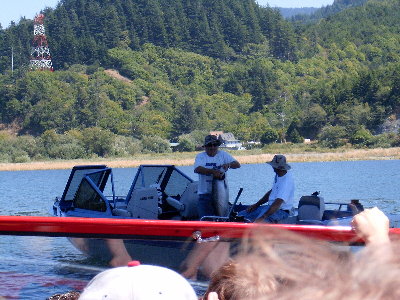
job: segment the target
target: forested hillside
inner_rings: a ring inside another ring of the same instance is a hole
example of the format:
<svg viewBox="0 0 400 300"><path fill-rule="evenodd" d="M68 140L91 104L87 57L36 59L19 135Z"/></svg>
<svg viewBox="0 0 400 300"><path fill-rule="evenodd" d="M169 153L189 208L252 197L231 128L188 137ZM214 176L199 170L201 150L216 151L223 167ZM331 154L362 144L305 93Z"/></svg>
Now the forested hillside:
<svg viewBox="0 0 400 300"><path fill-rule="evenodd" d="M118 47L128 47L136 51L145 43L150 43L163 47L174 47L213 57L228 59L243 51L247 44L252 43L257 44L268 43L273 56L282 59L293 59L295 46L294 34L278 12L268 8L261 8L252 0L173 0L116 0L112 1L98 0L62 0L55 10L50 9L45 11L46 19L46 26L56 69L61 69L67 64L91 64L98 62L102 64L107 63L107 49ZM29 45L32 38L31 22L24 20L16 28L12 27L5 32L5 43L0 51L3 61L11 42L15 44L17 59L25 61L29 58Z"/></svg>
<svg viewBox="0 0 400 300"><path fill-rule="evenodd" d="M339 147L349 143L357 147L387 147L400 145L400 138L396 122L400 109L400 47L399 0L372 1L343 11L314 23L299 25L285 21L277 11L257 6L253 0L190 0L186 1L148 0L107 1L103 0L63 0L56 9L46 11L45 23L56 72L28 71L29 46L32 35L32 21L25 20L0 32L1 65L0 86L0 155L0 161L22 161L46 158L75 158L97 156L121 156L144 152L170 152L168 140L180 141L180 151L193 150L208 130L232 131L241 141L260 140L264 144L279 142L300 143L305 138L319 141L320 146ZM12 75L7 54L11 42L21 55L15 61L17 68Z"/></svg>

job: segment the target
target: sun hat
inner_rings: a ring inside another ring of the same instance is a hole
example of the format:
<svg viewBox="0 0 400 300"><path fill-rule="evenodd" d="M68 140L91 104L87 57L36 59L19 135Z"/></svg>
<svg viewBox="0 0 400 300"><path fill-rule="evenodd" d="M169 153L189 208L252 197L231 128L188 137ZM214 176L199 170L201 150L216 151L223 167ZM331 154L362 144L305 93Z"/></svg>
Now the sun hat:
<svg viewBox="0 0 400 300"><path fill-rule="evenodd" d="M218 140L217 136L213 135L207 135L205 138L203 147L204 147L209 144L217 144L218 146L221 145L221 141Z"/></svg>
<svg viewBox="0 0 400 300"><path fill-rule="evenodd" d="M272 160L271 162L267 162L267 164L270 164L273 168L281 170L290 170L291 168L291 167L286 161L286 157L283 155L275 155Z"/></svg>
<svg viewBox="0 0 400 300"><path fill-rule="evenodd" d="M172 270L163 267L150 265L137 265L133 264L132 266L120 267L109 269L98 274L90 281L80 296L79 300L98 300L102 299L109 300L147 300L151 299L182 300L197 300L196 292L185 278L176 272Z"/></svg>

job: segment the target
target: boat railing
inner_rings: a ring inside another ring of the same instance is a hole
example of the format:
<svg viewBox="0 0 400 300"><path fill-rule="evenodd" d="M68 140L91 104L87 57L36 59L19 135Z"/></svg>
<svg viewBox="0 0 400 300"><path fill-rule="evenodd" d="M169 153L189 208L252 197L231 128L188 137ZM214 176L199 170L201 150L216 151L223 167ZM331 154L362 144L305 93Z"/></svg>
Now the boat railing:
<svg viewBox="0 0 400 300"><path fill-rule="evenodd" d="M134 238L151 239L165 237L169 239L186 240L192 237L194 232L200 231L203 238L219 235L221 240L240 239L244 237L248 237L252 230L271 227L284 229L310 237L334 242L353 243L364 243L350 226L328 226L306 225L274 224L242 223L237 223L193 221L149 220L127 219L97 218L84 218L70 217L66 218L50 217L28 216L0 216L0 235L44 236L75 237L122 238ZM390 228L389 232L391 236L398 236L400 233L400 228Z"/></svg>
<svg viewBox="0 0 400 300"><path fill-rule="evenodd" d="M347 210L348 206L348 203L338 202L325 202L325 205L329 205L337 207L336 208L336 210L340 211L343 210ZM345 209L341 209L344 207L345 207Z"/></svg>

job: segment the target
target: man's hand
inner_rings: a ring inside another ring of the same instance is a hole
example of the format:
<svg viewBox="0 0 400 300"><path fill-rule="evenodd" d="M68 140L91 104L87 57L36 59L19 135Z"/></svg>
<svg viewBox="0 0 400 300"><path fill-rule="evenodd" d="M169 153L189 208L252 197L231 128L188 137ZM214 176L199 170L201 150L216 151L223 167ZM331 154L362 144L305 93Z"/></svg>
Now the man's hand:
<svg viewBox="0 0 400 300"><path fill-rule="evenodd" d="M264 218L262 217L258 218L253 222L256 223L265 223Z"/></svg>
<svg viewBox="0 0 400 300"><path fill-rule="evenodd" d="M247 213L250 213L257 209L259 207L255 204L248 206L246 210Z"/></svg>
<svg viewBox="0 0 400 300"><path fill-rule="evenodd" d="M225 173L219 170L213 170L212 174L213 176L213 178L218 179L224 179L225 175Z"/></svg>
<svg viewBox="0 0 400 300"><path fill-rule="evenodd" d="M231 163L229 163L221 165L222 168L226 171L231 167L230 164Z"/></svg>
<svg viewBox="0 0 400 300"><path fill-rule="evenodd" d="M389 242L389 220L387 216L380 210L376 207L365 210L354 216L352 220L351 224L356 233L368 243L376 244Z"/></svg>
<svg viewBox="0 0 400 300"><path fill-rule="evenodd" d="M240 163L237 161L235 160L226 164L221 165L221 166L226 172L229 169L236 169L241 167Z"/></svg>

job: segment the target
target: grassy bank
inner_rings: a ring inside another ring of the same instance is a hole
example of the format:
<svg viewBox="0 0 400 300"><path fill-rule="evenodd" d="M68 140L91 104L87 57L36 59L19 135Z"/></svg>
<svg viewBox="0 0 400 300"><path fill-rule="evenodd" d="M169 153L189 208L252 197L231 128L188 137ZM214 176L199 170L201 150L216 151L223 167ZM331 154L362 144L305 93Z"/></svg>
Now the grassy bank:
<svg viewBox="0 0 400 300"><path fill-rule="evenodd" d="M274 154L279 153L285 154L289 162L345 161L358 160L381 160L400 159L400 147L392 148L362 149L350 149L346 148L338 149L314 149L305 146L289 147L286 145L274 145L273 147L242 151L233 151L232 153L237 160L243 164L263 163L271 160ZM63 160L43 161L23 163L0 163L0 171L36 170L57 169L71 169L74 165L97 164L105 164L110 167L116 168L125 167L136 167L142 164L172 164L180 166L189 165L193 164L195 156L198 152L192 152L190 153L180 153L158 154L139 155L131 158L111 159L73 160Z"/></svg>

